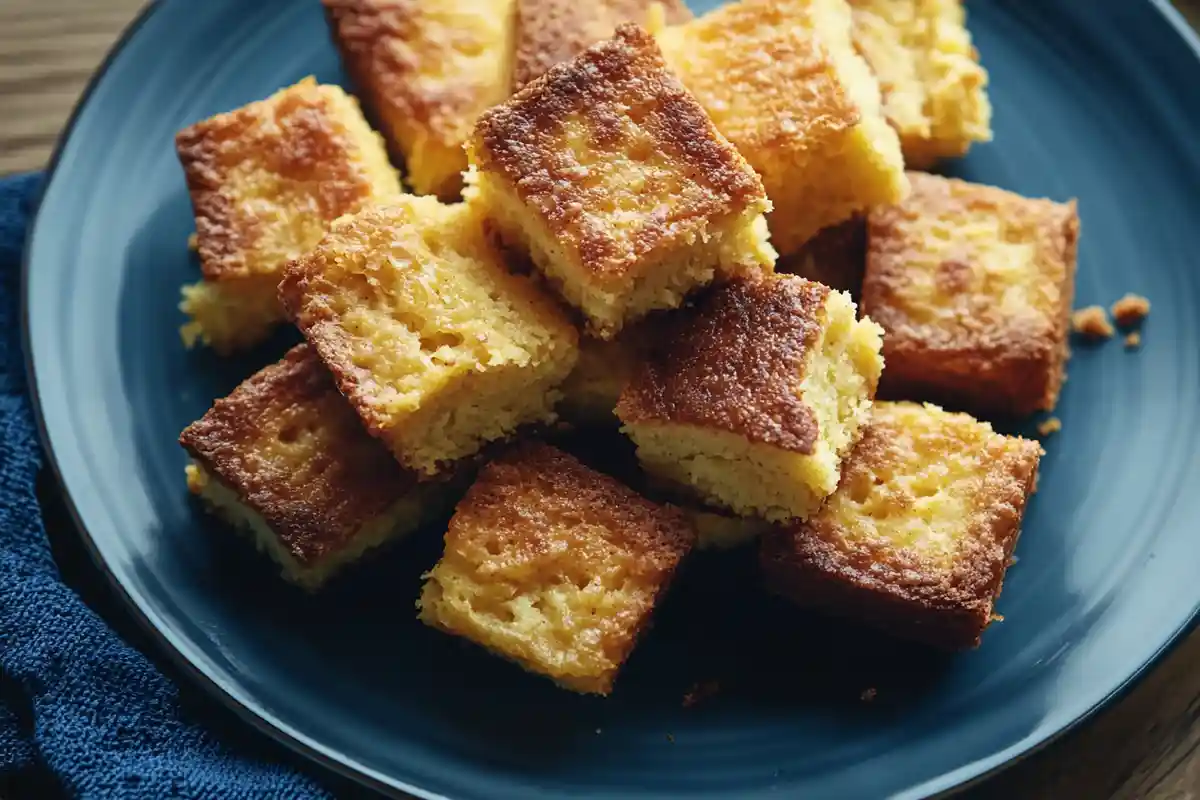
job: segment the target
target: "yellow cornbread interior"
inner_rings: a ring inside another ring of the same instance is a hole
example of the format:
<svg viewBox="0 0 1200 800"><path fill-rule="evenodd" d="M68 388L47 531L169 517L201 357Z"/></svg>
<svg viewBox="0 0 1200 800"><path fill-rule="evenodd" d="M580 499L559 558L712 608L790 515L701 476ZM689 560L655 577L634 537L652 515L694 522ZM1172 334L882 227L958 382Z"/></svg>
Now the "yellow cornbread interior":
<svg viewBox="0 0 1200 800"><path fill-rule="evenodd" d="M336 86L321 85L309 77L261 101L206 121L207 137L224 149L213 169L219 173L219 191L229 218L212 220L212 225L230 230L239 250L235 265L219 262L200 284L184 287L180 309L191 318L180 330L186 344L205 343L224 354L259 343L284 316L273 295L286 263L316 247L334 218L354 211L369 202L402 193L398 173L389 163L383 139L367 124L355 99Z"/></svg>
<svg viewBox="0 0 1200 800"><path fill-rule="evenodd" d="M465 204L445 205L431 197L408 197L368 215L342 220L309 262L319 273L305 302L318 305L335 321L339 366L359 385L352 398L406 466L433 475L441 465L475 453L484 443L507 437L522 423L552 420L557 386L573 368L577 357L577 334L555 307L526 279L508 274L502 259L487 240L479 218ZM319 339L326 323L319 323L307 336Z"/></svg>
<svg viewBox="0 0 1200 800"><path fill-rule="evenodd" d="M921 244L906 251L902 280L894 287L889 300L915 324L970 329L977 327L981 318L995 316L1016 322L1026 318L1034 327L1056 317L1061 304L1062 276L1050 281L1039 258L1037 220L1001 214L989 203L972 209L960 206L954 214L920 213L903 221L904 240Z"/></svg>
<svg viewBox="0 0 1200 800"><path fill-rule="evenodd" d="M308 590L316 590L342 567L359 559L365 552L390 540L408 535L444 509L445 501L438 493L445 493L445 487L434 484L420 484L399 499L384 513L365 523L345 546L314 563L302 563L272 529L260 513L244 503L237 493L214 478L201 465L193 463L186 467L187 484L190 491L204 502L212 512L236 528L250 535L260 551L265 553L279 564L286 579ZM320 453L311 453L309 457L318 458Z"/></svg>
<svg viewBox="0 0 1200 800"><path fill-rule="evenodd" d="M625 428L635 442L642 465L654 475L695 488L707 501L740 514L778 522L809 517L837 486L842 457L853 444L869 412L882 367L882 330L868 319L857 320L855 306L846 293L831 291L820 313L821 334L806 358L796 391L815 416L819 435L812 452L807 454L754 442L737 433L697 426L648 422L628 424Z"/></svg>
<svg viewBox="0 0 1200 800"><path fill-rule="evenodd" d="M929 404L878 402L869 421L884 447L847 462L841 486L827 501L818 517L839 526L846 541L867 543L888 550L901 549L919 552L926 563L948 568L952 565L979 498L985 497L984 480L992 467L998 436L988 424L961 413L951 413Z"/></svg>
<svg viewBox="0 0 1200 800"><path fill-rule="evenodd" d="M398 26L387 45L399 67L396 74L375 76L380 83L377 91L388 94L379 111L405 157L407 180L415 193L453 200L462 188L462 172L468 167L463 147L479 114L506 99L510 92L515 0L421 0L396 11L411 17L407 24Z"/></svg>
<svg viewBox="0 0 1200 800"><path fill-rule="evenodd" d="M883 118L878 83L851 43L851 11L843 0L740 0L683 25L667 27L657 35L666 60L708 112L719 130L734 144L762 178L775 210L768 217L772 245L783 255L791 254L821 229L840 222L869 206L899 201L907 191L898 137Z"/></svg>
<svg viewBox="0 0 1200 800"><path fill-rule="evenodd" d="M582 196L574 235L557 235L538 211L529 207L505 178L484 170L472 170L467 199L483 208L506 241L529 252L534 263L567 301L585 314L591 334L604 339L613 337L623 326L655 310L678 307L689 292L712 281L717 272L733 275L751 269L772 269L776 256L763 212L770 207L766 201L706 218L677 218L672 210L703 207L712 189L694 179L694 170L665 155L650 134L629 117L621 118L620 146L612 145L613 131L604 131L605 142L598 141L581 116L566 119L561 132L564 150L557 157L571 159L573 191ZM602 264L590 261L580 249L582 234L605 241L608 252Z"/></svg>
<svg viewBox="0 0 1200 800"><path fill-rule="evenodd" d="M854 15L854 43L880 81L886 118L899 133L905 160L910 168L927 168L940 159L965 155L972 143L991 140L991 106L986 91L989 76L980 64L965 23L965 10L961 0L850 0Z"/></svg>
<svg viewBox="0 0 1200 800"><path fill-rule="evenodd" d="M182 286L179 309L190 318L179 330L186 347L191 348L199 344L210 346L220 354L225 355L251 346L265 339L274 327L284 320L284 314L277 298L277 279L249 278L216 282L202 281Z"/></svg>

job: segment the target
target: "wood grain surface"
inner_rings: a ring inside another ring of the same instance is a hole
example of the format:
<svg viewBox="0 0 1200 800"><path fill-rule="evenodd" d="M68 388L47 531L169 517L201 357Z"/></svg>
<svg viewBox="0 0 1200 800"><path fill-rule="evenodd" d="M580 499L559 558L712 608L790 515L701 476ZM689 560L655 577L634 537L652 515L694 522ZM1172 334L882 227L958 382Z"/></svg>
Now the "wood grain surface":
<svg viewBox="0 0 1200 800"><path fill-rule="evenodd" d="M1075 800L1142 800L1200 800L1200 635L1197 631L1118 703L1040 752L961 795L968 800ZM40 168L47 160L59 132L81 90L115 38L141 7L141 0L0 0L0 174ZM1178 3L1195 25L1200 21L1200 0Z"/></svg>

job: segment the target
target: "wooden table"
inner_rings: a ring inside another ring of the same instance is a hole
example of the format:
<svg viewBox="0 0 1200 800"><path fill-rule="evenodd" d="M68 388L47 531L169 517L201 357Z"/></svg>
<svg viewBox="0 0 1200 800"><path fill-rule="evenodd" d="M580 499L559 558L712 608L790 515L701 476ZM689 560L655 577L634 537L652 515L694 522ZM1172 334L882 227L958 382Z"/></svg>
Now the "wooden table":
<svg viewBox="0 0 1200 800"><path fill-rule="evenodd" d="M969 800L1103 799L1200 800L1200 635L1198 631L1123 700L1069 736L964 795ZM141 6L141 0L0 0L0 174L42 167L77 96L115 37ZM1194 23L1200 22L1200 0L1179 2Z"/></svg>

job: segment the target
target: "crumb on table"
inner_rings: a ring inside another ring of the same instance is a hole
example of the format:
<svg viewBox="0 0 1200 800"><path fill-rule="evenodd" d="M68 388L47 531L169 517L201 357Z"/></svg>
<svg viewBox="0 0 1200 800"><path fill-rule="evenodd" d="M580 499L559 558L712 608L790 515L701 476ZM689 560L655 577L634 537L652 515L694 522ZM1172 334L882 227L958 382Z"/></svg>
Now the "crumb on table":
<svg viewBox="0 0 1200 800"><path fill-rule="evenodd" d="M1135 325L1148 316L1150 309L1150 301L1145 297L1131 293L1127 293L1112 305L1111 312L1113 318L1118 326L1127 327Z"/></svg>
<svg viewBox="0 0 1200 800"><path fill-rule="evenodd" d="M1141 336L1139 332L1134 331L1127 334L1124 340L1124 344L1127 349L1135 349L1141 347Z"/></svg>
<svg viewBox="0 0 1200 800"><path fill-rule="evenodd" d="M1056 417L1049 417L1038 425L1037 430L1039 435L1044 437L1056 433L1062 429L1062 423L1060 419Z"/></svg>
<svg viewBox="0 0 1200 800"><path fill-rule="evenodd" d="M198 234L194 232L187 237L187 246L189 251L196 252L198 248Z"/></svg>
<svg viewBox="0 0 1200 800"><path fill-rule="evenodd" d="M1086 337L1095 339L1112 337L1115 331L1104 308L1097 305L1092 305L1073 312L1071 319L1072 329Z"/></svg>

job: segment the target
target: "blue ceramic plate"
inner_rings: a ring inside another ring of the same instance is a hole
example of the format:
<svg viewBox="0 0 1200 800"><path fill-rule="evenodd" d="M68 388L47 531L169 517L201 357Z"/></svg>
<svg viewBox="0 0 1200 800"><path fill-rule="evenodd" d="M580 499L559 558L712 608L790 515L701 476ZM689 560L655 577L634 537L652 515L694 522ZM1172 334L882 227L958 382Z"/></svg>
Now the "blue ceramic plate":
<svg viewBox="0 0 1200 800"><path fill-rule="evenodd" d="M959 786L1039 746L1112 699L1188 629L1200 606L1200 431L1200 272L1194 265L1200 249L1200 72L1196 39L1164 1L995 0L970 4L971 26L991 76L997 136L953 169L962 176L1032 195L1079 199L1083 223L1077 302L1106 304L1130 290L1154 300L1141 351L1077 347L1059 412L1066 428L1049 442L1043 475L1000 606L1006 621L992 628L979 651L948 660L795 613L758 593L750 555L696 561L609 700L576 697L423 627L412 618L419 573L437 557L437 531L391 551L316 598L291 589L247 546L201 515L185 495L177 433L240 379L280 351L282 341L233 364L183 349L176 333L178 288L197 274L184 244L193 222L171 137L188 123L261 97L312 72L325 81L343 80L316 1L168 0L149 10L108 63L71 123L33 230L27 265L28 346L47 445L82 528L100 563L168 649L246 717L300 750L376 786L452 798L639 797L921 797ZM694 681L720 680L721 693L688 710L680 700ZM859 702L867 687L878 689L875 703Z"/></svg>

